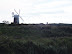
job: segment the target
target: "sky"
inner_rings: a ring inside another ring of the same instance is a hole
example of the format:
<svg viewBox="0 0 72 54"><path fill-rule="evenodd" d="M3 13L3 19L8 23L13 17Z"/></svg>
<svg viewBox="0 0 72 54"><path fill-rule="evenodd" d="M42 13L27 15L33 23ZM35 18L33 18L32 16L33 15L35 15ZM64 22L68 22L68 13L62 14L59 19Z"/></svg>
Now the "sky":
<svg viewBox="0 0 72 54"><path fill-rule="evenodd" d="M9 21L10 23L13 22L14 18L12 17L12 13L13 11L15 15L16 14L14 10L15 9L19 14L19 8L20 10L20 15L23 19L25 21L23 21L20 19L19 18L20 23L48 23L46 22L51 23L68 23L72 24L72 0L0 0L0 22L5 21Z"/></svg>

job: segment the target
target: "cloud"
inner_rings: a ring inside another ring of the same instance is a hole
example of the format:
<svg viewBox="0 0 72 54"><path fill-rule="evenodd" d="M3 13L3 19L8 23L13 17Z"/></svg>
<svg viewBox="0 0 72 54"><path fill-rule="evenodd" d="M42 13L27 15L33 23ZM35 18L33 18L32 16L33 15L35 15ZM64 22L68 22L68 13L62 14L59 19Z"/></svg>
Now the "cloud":
<svg viewBox="0 0 72 54"><path fill-rule="evenodd" d="M71 20L72 16L71 13L72 15L72 1L70 0L1 0L0 3L0 16L4 19L9 19L7 20L12 21L13 18L11 18L11 12L15 11L12 9L16 9L18 13L19 8L20 10L21 8L21 16L23 16L23 18L25 21L26 22L31 22L32 24L32 21L36 23L37 22L48 22L46 21L53 22L69 22L70 19L70 21L71 23L72 18ZM71 18L69 19L67 18Z"/></svg>

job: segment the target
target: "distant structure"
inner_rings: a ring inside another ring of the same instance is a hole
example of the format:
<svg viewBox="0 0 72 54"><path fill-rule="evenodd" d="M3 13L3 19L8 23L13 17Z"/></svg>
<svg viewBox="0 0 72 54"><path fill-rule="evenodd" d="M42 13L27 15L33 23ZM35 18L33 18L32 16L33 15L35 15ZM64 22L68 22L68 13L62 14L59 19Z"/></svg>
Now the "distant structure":
<svg viewBox="0 0 72 54"><path fill-rule="evenodd" d="M48 21L47 24L48 26Z"/></svg>
<svg viewBox="0 0 72 54"><path fill-rule="evenodd" d="M12 23L16 24L19 24L19 18L21 18L23 22L24 21L21 16L20 15L20 11L19 9L19 14L14 8L14 10L17 14L15 16L13 11L12 13L12 17L14 17L14 22Z"/></svg>
<svg viewBox="0 0 72 54"><path fill-rule="evenodd" d="M19 24L19 15L14 15L14 24Z"/></svg>

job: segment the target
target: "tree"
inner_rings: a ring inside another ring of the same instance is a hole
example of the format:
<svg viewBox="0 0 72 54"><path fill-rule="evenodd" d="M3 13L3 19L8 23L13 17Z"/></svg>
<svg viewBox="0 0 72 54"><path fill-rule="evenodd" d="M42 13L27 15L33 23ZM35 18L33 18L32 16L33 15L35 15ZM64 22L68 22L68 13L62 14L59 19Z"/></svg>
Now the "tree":
<svg viewBox="0 0 72 54"><path fill-rule="evenodd" d="M9 21L3 20L5 21L1 21L4 22L2 23L9 24Z"/></svg>

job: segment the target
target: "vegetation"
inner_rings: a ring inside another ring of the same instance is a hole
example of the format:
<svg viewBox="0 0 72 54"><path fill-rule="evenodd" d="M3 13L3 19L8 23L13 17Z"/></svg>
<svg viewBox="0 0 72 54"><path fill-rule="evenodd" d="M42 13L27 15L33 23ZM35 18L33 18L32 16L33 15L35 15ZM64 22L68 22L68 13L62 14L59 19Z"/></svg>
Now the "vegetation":
<svg viewBox="0 0 72 54"><path fill-rule="evenodd" d="M71 34L72 30L72 25L66 24L59 24L57 25L58 24L54 24L52 25L53 24L45 25L29 25L31 24L27 25L13 25L15 24L12 25L0 24L0 54L72 54L72 32Z"/></svg>
<svg viewBox="0 0 72 54"><path fill-rule="evenodd" d="M12 24L14 25L0 25L0 35L10 36L14 37L18 37L16 38L20 37L18 38L28 36L33 36L38 37L36 36L41 37L68 37L72 36L72 25L67 25L69 24L65 25L61 24L55 25L57 24L53 25L49 24L50 25L29 25L31 24L27 25L16 25Z"/></svg>

